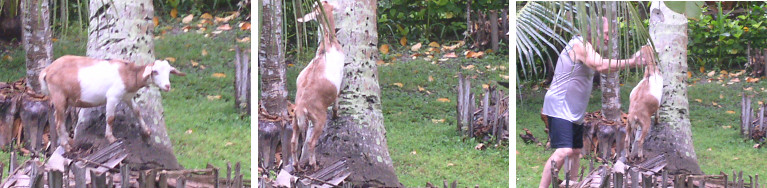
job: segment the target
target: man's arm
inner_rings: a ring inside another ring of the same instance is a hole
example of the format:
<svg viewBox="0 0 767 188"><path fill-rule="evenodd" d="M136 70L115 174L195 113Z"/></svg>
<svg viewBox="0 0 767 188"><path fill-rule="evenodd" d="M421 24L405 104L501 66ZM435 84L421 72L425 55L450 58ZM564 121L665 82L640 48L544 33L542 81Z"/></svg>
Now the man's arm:
<svg viewBox="0 0 767 188"><path fill-rule="evenodd" d="M623 59L619 60L611 59L606 59L596 52L590 43L575 43L572 49L569 53L570 57L574 58L574 60L582 62L589 67L599 72L618 71L624 68L629 67L638 67L641 65L645 65L647 61L653 61L650 59L639 59L641 51L648 51L644 53L648 53L651 51L651 47L647 46L643 46L641 50L634 55L632 59Z"/></svg>

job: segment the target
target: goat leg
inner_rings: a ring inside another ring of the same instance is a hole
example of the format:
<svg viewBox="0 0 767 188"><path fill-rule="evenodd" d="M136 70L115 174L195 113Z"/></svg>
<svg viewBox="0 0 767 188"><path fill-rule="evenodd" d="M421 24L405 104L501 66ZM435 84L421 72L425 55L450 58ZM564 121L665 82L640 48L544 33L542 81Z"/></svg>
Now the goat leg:
<svg viewBox="0 0 767 188"><path fill-rule="evenodd" d="M315 169L319 169L316 167L318 167L316 159L316 154L315 150L319 139L322 133L327 119L324 113L321 115L319 115L314 118L316 123L313 123L313 129L311 133L307 133L307 139L309 144L308 147L309 165L313 167Z"/></svg>
<svg viewBox="0 0 767 188"><path fill-rule="evenodd" d="M115 117L114 113L117 105L118 100L112 99L107 99L106 108L106 113L107 121L105 131L105 136L109 143L113 143L117 140L116 139L113 135L112 129L115 118Z"/></svg>
<svg viewBox="0 0 767 188"><path fill-rule="evenodd" d="M134 100L129 100L129 108L135 113L136 117L139 121L140 125L143 130L141 133L143 138L147 138L151 135L151 131L146 124L145 121L141 115L140 109L137 104Z"/></svg>
<svg viewBox="0 0 767 188"><path fill-rule="evenodd" d="M638 156L640 159L643 158L643 143L646 137L648 132L651 127L651 121L649 118L649 114L647 118L640 120L641 126L642 126L641 135L637 143Z"/></svg>
<svg viewBox="0 0 767 188"><path fill-rule="evenodd" d="M300 165L298 162L298 144L300 135L303 131L305 126L304 114L302 110L296 109L295 114L295 116L293 122L293 131L290 143L291 145L291 157L289 160L288 164L291 164L295 166L296 170L300 171L301 170Z"/></svg>
<svg viewBox="0 0 767 188"><path fill-rule="evenodd" d="M70 143L69 135L67 131L64 123L66 116L66 105L60 101L54 101L55 115L55 125L54 129L58 134L58 139L59 145L64 147L66 151L70 151L71 148Z"/></svg>

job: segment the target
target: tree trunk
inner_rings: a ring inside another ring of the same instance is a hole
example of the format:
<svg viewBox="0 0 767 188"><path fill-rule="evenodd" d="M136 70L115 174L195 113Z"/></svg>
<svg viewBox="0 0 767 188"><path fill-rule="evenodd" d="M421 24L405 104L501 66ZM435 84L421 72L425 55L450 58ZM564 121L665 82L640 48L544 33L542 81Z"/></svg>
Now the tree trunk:
<svg viewBox="0 0 767 188"><path fill-rule="evenodd" d="M601 78L602 104L602 115L609 120L619 122L621 117L620 88L618 71L613 71L600 74ZM609 35L611 39L605 49L608 53L606 56L612 59L619 59L619 48L618 44L619 40L618 33L616 12L617 6L617 2L609 2L605 4L611 8L607 8L607 14L610 30ZM601 28L602 24L598 22L591 28ZM601 20L599 17L597 20ZM594 40L598 41L600 40L596 39ZM615 61L610 63L616 63Z"/></svg>
<svg viewBox="0 0 767 188"><path fill-rule="evenodd" d="M672 174L684 172L696 174L700 174L701 172L693 145L687 93L687 47L688 42L687 33L687 27L688 21L684 15L675 12L667 8L664 3L655 1L650 8L650 21L649 32L659 58L659 65L664 81L664 90L658 118L660 123L656 125L651 129L644 145L645 151L645 158L651 158L657 155L664 154L668 163L666 167Z"/></svg>
<svg viewBox="0 0 767 188"><path fill-rule="evenodd" d="M89 10L89 36L87 46L87 56L96 58L109 59L124 59L141 65L150 63L154 61L153 27L154 8L151 0L129 0L127 1L90 1ZM131 152L126 160L133 167L141 169L155 167L170 169L181 169L173 152L171 143L166 131L166 127L163 116L162 100L159 90L155 85L140 89L135 100L147 125L150 129L152 135L145 141L140 135L141 127L137 118L127 105L121 102L116 108L115 125L113 131L116 138L125 140L127 150ZM91 145L96 148L101 148L107 145L108 141L104 138L105 123L105 107L81 108L75 131L75 147Z"/></svg>
<svg viewBox="0 0 767 188"><path fill-rule="evenodd" d="M261 13L263 22L260 32L259 67L261 82L261 99L259 102L269 115L277 116L282 118L281 122L259 123L259 140L272 142L265 144L271 147L259 147L259 159L270 160L277 142L281 142L282 150L282 159L288 159L291 157L289 140L292 135L292 127L287 124L288 113L287 108L286 66L284 62L284 55L282 39L283 28L282 0L264 0ZM273 134L274 128L268 125L276 124L280 134ZM270 167L272 161L264 161L266 168ZM282 139L273 139L274 135Z"/></svg>
<svg viewBox="0 0 767 188"><path fill-rule="evenodd" d="M43 69L52 62L53 55L52 50L52 35L50 19L50 8L48 0L22 0L20 5L21 7L22 31L23 35L22 39L26 55L26 67L27 71L26 75L27 81L26 79L27 86L31 87L34 91L39 93L41 88L39 83L38 76L42 69Z"/></svg>
<svg viewBox="0 0 767 188"><path fill-rule="evenodd" d="M346 55L344 79L341 85L341 93L338 99L338 119L331 119L325 129L318 144L318 159L320 166L326 166L340 160L345 160L352 172L348 182L355 186L370 187L368 186L383 187L401 186L396 176L391 159L389 155L381 107L380 90L378 82L377 67L375 62L378 58L377 45L376 0L357 1L353 0L341 0L336 2L343 11L336 12L336 23L339 30L337 37Z"/></svg>
<svg viewBox="0 0 767 188"><path fill-rule="evenodd" d="M490 10L490 15L491 31L490 29L491 35L491 45L493 52L497 52L499 47L498 24L498 11L496 10Z"/></svg>

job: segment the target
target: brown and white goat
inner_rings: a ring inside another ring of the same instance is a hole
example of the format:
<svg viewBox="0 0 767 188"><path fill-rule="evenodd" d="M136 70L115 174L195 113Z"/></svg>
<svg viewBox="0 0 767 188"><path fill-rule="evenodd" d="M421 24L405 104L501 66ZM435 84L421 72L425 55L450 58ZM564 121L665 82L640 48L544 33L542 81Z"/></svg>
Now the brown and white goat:
<svg viewBox="0 0 767 188"><path fill-rule="evenodd" d="M647 46L642 49L642 58L652 58L651 61L645 68L644 78L639 82L637 86L632 89L630 96L630 104L628 118L628 125L626 128L625 147L628 155L629 151L636 152L639 158L643 158L643 143L652 124L651 120L651 116L657 112L662 101L663 79L659 69L658 70L654 60L654 53L651 47ZM636 138L634 131L641 126L641 134L639 138L635 143L634 150L630 150L631 142L632 138Z"/></svg>
<svg viewBox="0 0 767 188"><path fill-rule="evenodd" d="M299 169L302 164L307 160L312 167L316 167L316 154L315 149L320 136L327 121L327 108L335 102L337 97L340 92L343 75L344 58L345 56L341 46L336 38L333 10L337 10L335 6L325 1L321 2L322 8L315 6L312 12L297 20L300 22L304 22L316 19L320 24L322 31L322 38L314 58L300 73L297 79L297 89L295 101L295 116L293 122L293 131L291 142L292 163ZM299 162L297 149L300 138L304 139L303 147L301 154L301 158L302 162Z"/></svg>
<svg viewBox="0 0 767 188"><path fill-rule="evenodd" d="M150 131L140 114L139 108L133 99L139 89L147 86L151 83L157 86L163 91L170 91L169 74L184 76L185 74L177 70L166 61L157 60L153 63L140 66L124 60L105 60L86 57L68 55L59 58L41 72L39 78L43 92L48 94L55 111L55 126L59 139L59 144L69 150L70 139L64 124L67 107L82 107L86 108L106 105L106 125L105 136L110 143L116 141L112 131L116 106L121 101L126 102L138 118L143 130L142 135L146 137L150 136Z"/></svg>

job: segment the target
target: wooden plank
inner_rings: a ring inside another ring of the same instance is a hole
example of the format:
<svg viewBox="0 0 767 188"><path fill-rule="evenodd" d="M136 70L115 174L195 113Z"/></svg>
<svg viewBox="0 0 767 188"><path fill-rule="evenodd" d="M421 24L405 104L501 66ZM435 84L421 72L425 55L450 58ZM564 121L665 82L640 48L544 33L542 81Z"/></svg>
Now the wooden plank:
<svg viewBox="0 0 767 188"><path fill-rule="evenodd" d="M551 170L550 168L551 176L551 187L554 188L559 188L558 183L558 172L559 170L555 167L557 167L556 162L557 161L552 160L551 163Z"/></svg>
<svg viewBox="0 0 767 188"><path fill-rule="evenodd" d="M458 85L457 89L458 91L458 95L456 99L457 105L456 104L457 120L457 131L461 132L461 128L463 124L463 111L462 104L463 94L463 76L459 71L458 76Z"/></svg>
<svg viewBox="0 0 767 188"><path fill-rule="evenodd" d="M230 162L227 162L227 166L226 177L225 187L228 187L232 185L230 184L232 179L231 176L232 171L232 167Z"/></svg>
<svg viewBox="0 0 767 188"><path fill-rule="evenodd" d="M490 117L488 116L489 114L489 105L490 107L489 101L491 93L490 92L489 88L486 89L484 89L484 94L482 104L483 111L482 114L482 126L486 126L490 125L488 123L493 121L489 121ZM490 135L493 136L494 136L494 129L490 131Z"/></svg>
<svg viewBox="0 0 767 188"><path fill-rule="evenodd" d="M185 186L185 177L183 176L179 176L181 177L177 178L176 183L176 188L184 188Z"/></svg>
<svg viewBox="0 0 767 188"><path fill-rule="evenodd" d="M72 164L72 170L75 180L75 187L78 188L86 188L86 170L83 165L82 166L80 162L76 162L73 166Z"/></svg>
<svg viewBox="0 0 767 188"><path fill-rule="evenodd" d="M624 177L622 173L618 172L616 172L615 174L614 172L613 179L614 183L613 184L615 188L623 188L624 184Z"/></svg>
<svg viewBox="0 0 767 188"><path fill-rule="evenodd" d="M160 173L158 183L158 187L161 188L168 188L168 178L166 173Z"/></svg>
<svg viewBox="0 0 767 188"><path fill-rule="evenodd" d="M662 173L661 177L662 175L661 186L662 188L666 188L667 186L667 181L666 177L667 179L667 173L669 173L665 170L664 169Z"/></svg>
<svg viewBox="0 0 767 188"><path fill-rule="evenodd" d="M156 184L156 179L157 171L155 170L149 170L149 172L147 174L145 181L145 187L148 188L155 188Z"/></svg>
<svg viewBox="0 0 767 188"><path fill-rule="evenodd" d="M128 163L122 163L120 166L120 170L121 182L120 180L121 186L123 188L129 188L131 187L130 178L130 168Z"/></svg>

